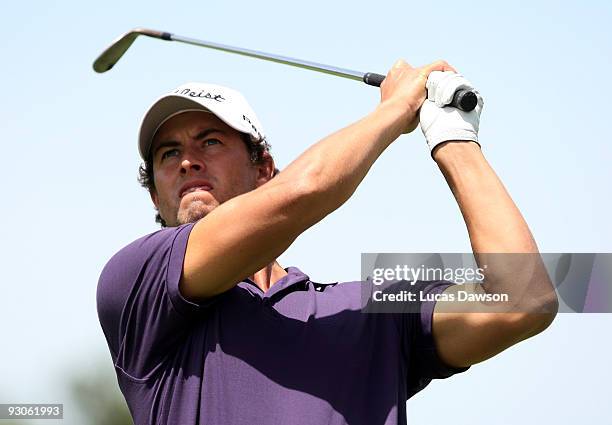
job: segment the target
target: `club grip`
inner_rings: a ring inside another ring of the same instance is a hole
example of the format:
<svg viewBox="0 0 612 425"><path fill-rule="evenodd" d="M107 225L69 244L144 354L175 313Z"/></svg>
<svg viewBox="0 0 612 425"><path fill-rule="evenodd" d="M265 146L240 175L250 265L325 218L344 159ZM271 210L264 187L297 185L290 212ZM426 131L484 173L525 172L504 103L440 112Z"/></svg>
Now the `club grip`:
<svg viewBox="0 0 612 425"><path fill-rule="evenodd" d="M476 107L478 99L475 93L470 90L463 89L456 92L455 93L452 100L450 106L460 109L467 112L472 111ZM364 74L363 79L364 82L369 85L379 87L386 77L380 74L368 72Z"/></svg>
<svg viewBox="0 0 612 425"><path fill-rule="evenodd" d="M380 87L380 86L386 77L383 75L375 73L367 72L369 73L365 73L363 77L363 81L367 84L373 86Z"/></svg>

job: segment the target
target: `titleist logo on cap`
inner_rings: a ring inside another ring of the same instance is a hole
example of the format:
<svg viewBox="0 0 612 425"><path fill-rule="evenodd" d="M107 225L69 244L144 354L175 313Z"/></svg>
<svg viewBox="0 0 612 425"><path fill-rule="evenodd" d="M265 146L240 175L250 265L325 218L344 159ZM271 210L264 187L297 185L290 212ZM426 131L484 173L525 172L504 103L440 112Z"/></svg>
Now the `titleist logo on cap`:
<svg viewBox="0 0 612 425"><path fill-rule="evenodd" d="M192 97L204 98L214 100L220 102L222 102L226 100L222 95L218 94L214 95L209 91L201 90L199 92L193 91L189 88L185 88L181 90L177 89L174 93L176 93L187 96Z"/></svg>

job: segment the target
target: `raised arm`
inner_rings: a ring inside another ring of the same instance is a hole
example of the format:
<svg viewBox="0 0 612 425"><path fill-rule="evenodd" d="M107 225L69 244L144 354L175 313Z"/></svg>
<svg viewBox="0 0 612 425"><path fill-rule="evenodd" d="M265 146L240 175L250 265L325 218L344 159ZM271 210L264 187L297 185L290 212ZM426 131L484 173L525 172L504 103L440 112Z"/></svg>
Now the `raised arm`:
<svg viewBox="0 0 612 425"><path fill-rule="evenodd" d="M498 303L472 303L464 305L465 311L454 303L438 303L434 312L433 332L440 357L449 365L458 367L467 366L487 359L516 343L542 331L552 322L557 310L557 298L539 255L537 246L525 221L500 180L490 166L476 143L452 141L440 145L433 151L433 156L457 201L467 227L473 251L480 266L487 263L484 284L466 287L454 286L447 289L448 293L463 290L494 294L507 294L510 301Z"/></svg>
<svg viewBox="0 0 612 425"><path fill-rule="evenodd" d="M402 134L413 130L418 122L417 112L425 97L425 83L430 71L453 69L444 62L439 62L420 68L407 68L399 61L391 70L383 86L381 101L376 110L357 122L325 138L309 148L278 175L253 191L236 197L219 206L194 226L188 242L180 291L190 299L204 299L226 291L238 282L274 261L300 234L339 207L351 196L374 162L391 142Z"/></svg>

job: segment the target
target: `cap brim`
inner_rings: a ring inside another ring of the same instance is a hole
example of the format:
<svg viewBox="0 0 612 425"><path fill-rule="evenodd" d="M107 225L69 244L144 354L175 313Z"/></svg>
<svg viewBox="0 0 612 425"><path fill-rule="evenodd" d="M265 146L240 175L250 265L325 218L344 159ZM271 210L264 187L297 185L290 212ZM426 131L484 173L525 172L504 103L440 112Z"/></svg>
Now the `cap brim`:
<svg viewBox="0 0 612 425"><path fill-rule="evenodd" d="M184 110L199 110L213 112L199 103L181 96L168 95L155 102L149 109L143 118L139 134L139 152L142 158L146 160L148 156L153 138L160 125L170 116Z"/></svg>

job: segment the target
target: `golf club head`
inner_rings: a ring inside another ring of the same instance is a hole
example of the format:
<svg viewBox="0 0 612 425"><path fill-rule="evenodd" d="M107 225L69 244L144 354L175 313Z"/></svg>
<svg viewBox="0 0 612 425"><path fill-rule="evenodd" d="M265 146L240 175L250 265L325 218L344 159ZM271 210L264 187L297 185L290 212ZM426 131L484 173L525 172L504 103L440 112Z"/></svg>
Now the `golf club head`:
<svg viewBox="0 0 612 425"><path fill-rule="evenodd" d="M120 59L129 48L138 36L141 35L167 40L171 40L171 35L170 33L140 28L136 28L119 37L106 49L102 52L94 62L93 65L94 70L99 73L103 73L111 69Z"/></svg>

